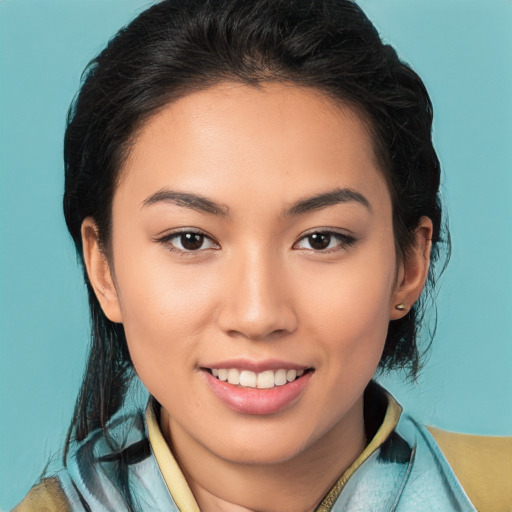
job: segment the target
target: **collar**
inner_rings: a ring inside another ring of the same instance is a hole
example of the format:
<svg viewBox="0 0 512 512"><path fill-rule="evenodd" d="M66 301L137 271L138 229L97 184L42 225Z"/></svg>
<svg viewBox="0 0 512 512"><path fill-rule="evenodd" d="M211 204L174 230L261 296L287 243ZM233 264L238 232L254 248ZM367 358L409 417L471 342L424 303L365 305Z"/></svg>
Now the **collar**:
<svg viewBox="0 0 512 512"><path fill-rule="evenodd" d="M365 394L365 426L370 444L340 477L317 508L317 512L410 512L430 512L434 510L458 510L462 512L476 512L440 449L428 430L406 414L401 414L401 409L383 389L372 384ZM151 398L146 416L138 405L133 411L126 407L113 417L104 428L98 428L81 441L71 439L63 470L57 476L73 512L88 510L108 510L125 511L142 509L146 511L197 512L199 508L177 463L167 445L160 430L158 420L159 405ZM399 422L393 430L397 416Z"/></svg>
<svg viewBox="0 0 512 512"><path fill-rule="evenodd" d="M157 412L160 406L155 399L151 397L146 408L146 419L148 435L151 447L167 487L180 511L200 512L199 507L177 462L162 433L157 416Z"/></svg>
<svg viewBox="0 0 512 512"><path fill-rule="evenodd" d="M373 400L382 402L382 398L386 400L384 418L373 437L361 454L355 460L341 475L320 503L315 512L326 512L330 511L350 478L371 455L377 451L390 436L395 429L402 413L402 408L390 394L376 383L372 381L368 387L365 396L365 411L372 410L372 404ZM366 420L370 414L365 413Z"/></svg>

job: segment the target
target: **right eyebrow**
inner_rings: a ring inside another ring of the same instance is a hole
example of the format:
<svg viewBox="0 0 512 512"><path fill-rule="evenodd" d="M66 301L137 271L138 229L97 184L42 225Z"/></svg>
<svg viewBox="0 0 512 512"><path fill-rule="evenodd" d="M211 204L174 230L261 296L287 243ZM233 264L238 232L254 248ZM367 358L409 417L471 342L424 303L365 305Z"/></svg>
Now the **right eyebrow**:
<svg viewBox="0 0 512 512"><path fill-rule="evenodd" d="M226 217L230 215L229 208L214 201L206 197L197 194L177 191L166 189L161 189L148 197L143 201L141 207L144 208L159 203L169 203L195 210L202 213L206 213Z"/></svg>
<svg viewBox="0 0 512 512"><path fill-rule="evenodd" d="M370 203L364 195L352 189L346 188L335 188L335 189L299 200L284 212L284 216L294 216L322 209L331 206L343 203L355 202L365 207L370 212L372 212L372 208Z"/></svg>

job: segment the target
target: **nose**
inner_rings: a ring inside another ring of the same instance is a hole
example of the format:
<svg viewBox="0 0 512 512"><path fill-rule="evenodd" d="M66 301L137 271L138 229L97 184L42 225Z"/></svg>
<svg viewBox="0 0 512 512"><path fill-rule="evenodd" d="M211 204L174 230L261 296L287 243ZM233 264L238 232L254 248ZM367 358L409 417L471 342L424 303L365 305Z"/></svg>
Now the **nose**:
<svg viewBox="0 0 512 512"><path fill-rule="evenodd" d="M275 339L292 333L296 330L298 322L296 311L294 310L290 287L287 284L287 275L279 261L279 257L253 251L252 253L231 262L227 273L219 319L219 327L230 336L241 337L254 341Z"/></svg>

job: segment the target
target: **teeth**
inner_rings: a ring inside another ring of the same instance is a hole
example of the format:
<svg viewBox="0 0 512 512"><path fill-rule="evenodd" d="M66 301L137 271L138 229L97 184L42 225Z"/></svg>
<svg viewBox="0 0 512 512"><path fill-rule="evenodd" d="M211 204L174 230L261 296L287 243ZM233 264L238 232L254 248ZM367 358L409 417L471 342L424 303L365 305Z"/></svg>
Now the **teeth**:
<svg viewBox="0 0 512 512"><path fill-rule="evenodd" d="M287 383L286 374L287 376L287 371L283 369L281 369L276 371L275 376L275 385L279 386L283 385Z"/></svg>
<svg viewBox="0 0 512 512"><path fill-rule="evenodd" d="M288 382L291 382L296 379L297 375L297 371L292 369L287 371L286 378Z"/></svg>
<svg viewBox="0 0 512 512"><path fill-rule="evenodd" d="M240 372L240 378L239 382L240 386L244 387L248 387L255 388L257 384L257 374L251 371L244 370Z"/></svg>
<svg viewBox="0 0 512 512"><path fill-rule="evenodd" d="M274 372L270 370L269 371L265 371L257 375L257 387L261 389L266 389L274 387Z"/></svg>
<svg viewBox="0 0 512 512"><path fill-rule="evenodd" d="M227 380L230 384L237 385L240 383L240 372L236 369L229 369L227 373L228 374L227 379Z"/></svg>
<svg viewBox="0 0 512 512"><path fill-rule="evenodd" d="M277 386L281 386L293 381L304 374L304 370L284 369L280 369L275 371L269 370L258 373L246 370L241 371L235 368L225 369L217 369L213 368L211 371L212 375L216 377L223 382L227 382L233 385L238 385L242 387L256 388L261 389L269 389Z"/></svg>

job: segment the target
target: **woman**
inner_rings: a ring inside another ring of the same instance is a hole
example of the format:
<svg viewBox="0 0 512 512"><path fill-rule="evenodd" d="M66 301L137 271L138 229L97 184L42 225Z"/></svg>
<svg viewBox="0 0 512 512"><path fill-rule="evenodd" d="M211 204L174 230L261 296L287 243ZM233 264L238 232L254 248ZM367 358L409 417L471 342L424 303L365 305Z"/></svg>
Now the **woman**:
<svg viewBox="0 0 512 512"><path fill-rule="evenodd" d="M453 471L431 434L402 412L395 400L371 380L377 369L408 368L414 377L420 364L416 338L425 284L432 281L443 238L438 161L431 140L432 109L421 79L384 44L369 21L353 2L174 2L164 1L150 8L116 36L91 65L70 115L65 141L66 186L64 205L66 220L84 266L93 323L93 347L67 442L63 469L37 486L19 508L76 510L476 510ZM152 395L145 412L122 407L139 379Z"/></svg>

